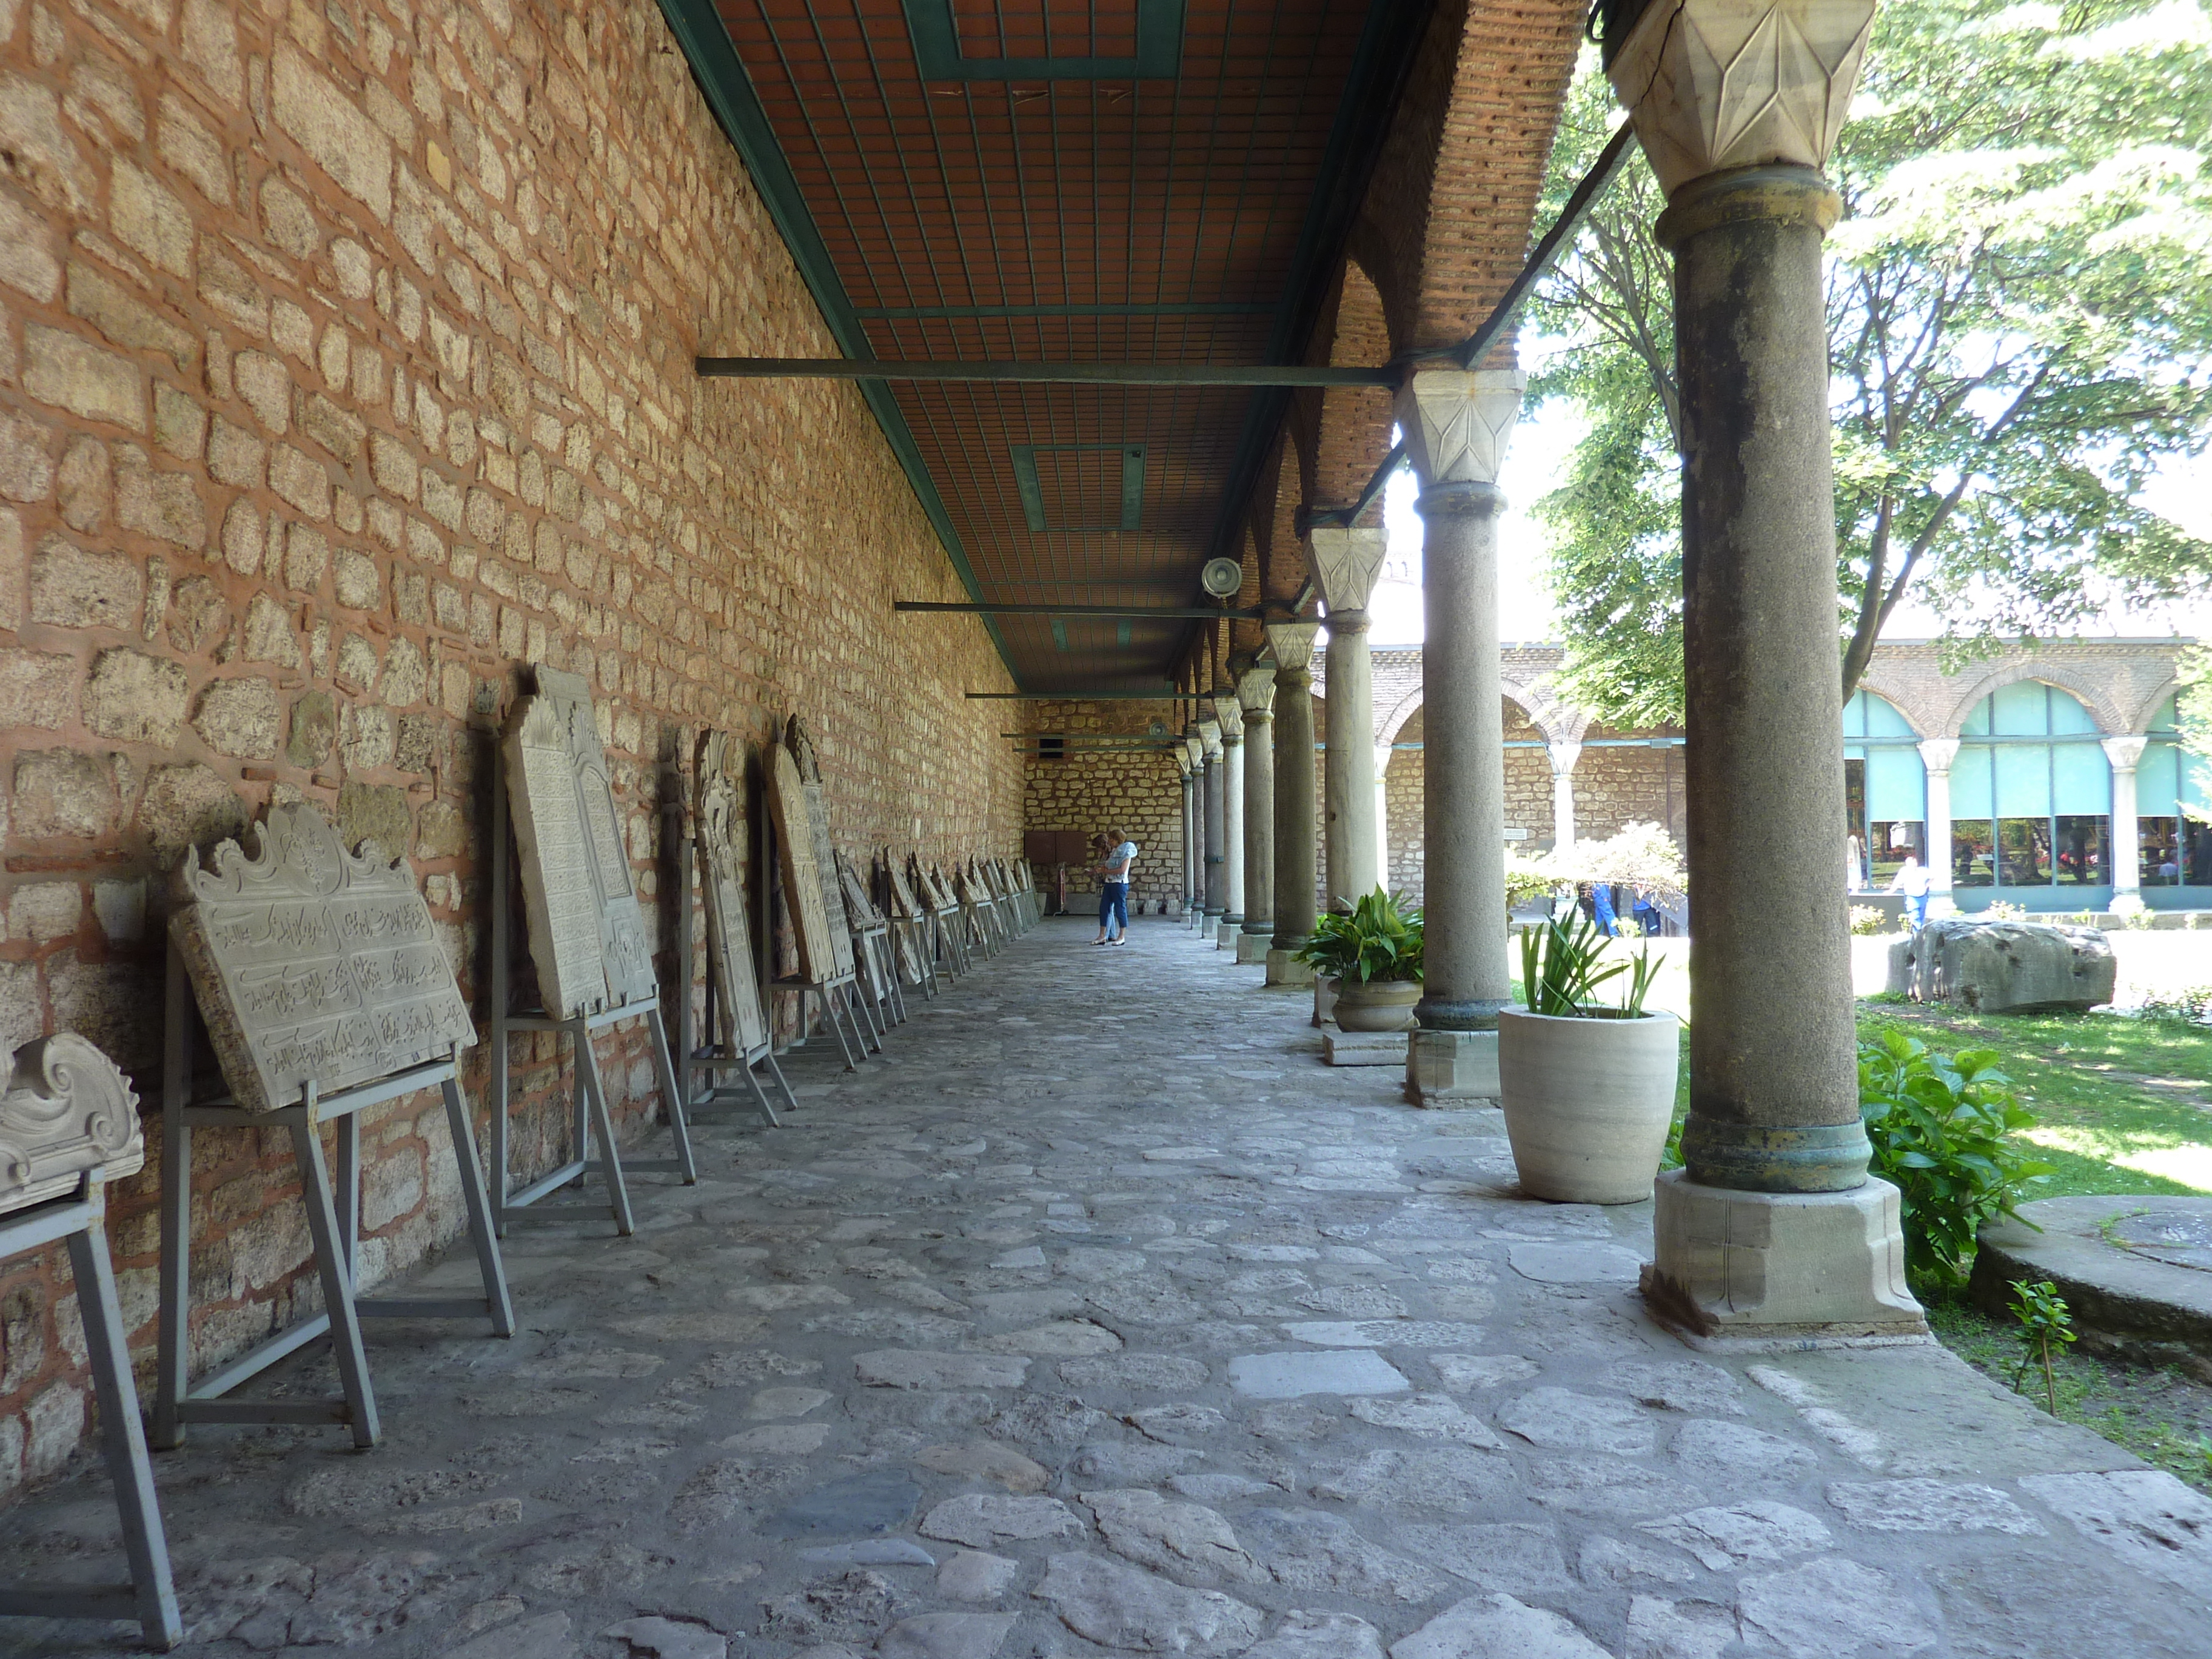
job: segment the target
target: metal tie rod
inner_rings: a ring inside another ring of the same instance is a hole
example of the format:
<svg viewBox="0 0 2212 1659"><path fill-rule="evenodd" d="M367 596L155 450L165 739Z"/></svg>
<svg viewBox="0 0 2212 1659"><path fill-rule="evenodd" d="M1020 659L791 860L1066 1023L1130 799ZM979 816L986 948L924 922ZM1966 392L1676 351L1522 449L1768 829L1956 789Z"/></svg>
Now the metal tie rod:
<svg viewBox="0 0 2212 1659"><path fill-rule="evenodd" d="M1231 366L1179 363L1042 362L994 360L972 362L701 356L695 360L696 373L705 378L785 378L957 382L1025 382L1170 386L1294 387L1395 387L1402 375L1399 368L1287 365Z"/></svg>

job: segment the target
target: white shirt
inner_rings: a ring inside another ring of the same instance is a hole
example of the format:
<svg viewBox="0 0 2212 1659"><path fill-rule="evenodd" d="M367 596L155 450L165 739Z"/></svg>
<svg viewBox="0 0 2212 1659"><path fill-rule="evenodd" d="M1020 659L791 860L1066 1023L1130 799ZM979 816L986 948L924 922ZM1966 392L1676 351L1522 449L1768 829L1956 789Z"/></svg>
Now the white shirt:
<svg viewBox="0 0 2212 1659"><path fill-rule="evenodd" d="M1125 841L1110 853L1105 861L1106 874L1104 878L1108 881L1127 882L1130 880L1139 848L1134 842ZM1119 873L1115 873L1114 867L1116 864L1121 866Z"/></svg>

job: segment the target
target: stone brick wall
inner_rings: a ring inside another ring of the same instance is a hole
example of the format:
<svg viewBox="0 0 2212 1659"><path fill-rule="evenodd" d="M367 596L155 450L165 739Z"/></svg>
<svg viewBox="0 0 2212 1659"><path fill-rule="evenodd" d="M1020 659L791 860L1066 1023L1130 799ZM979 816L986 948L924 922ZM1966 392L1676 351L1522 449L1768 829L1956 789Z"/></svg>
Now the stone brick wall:
<svg viewBox="0 0 2212 1659"><path fill-rule="evenodd" d="M1171 751L1101 748L1070 742L1061 760L1028 759L1024 763L1024 830L1078 830L1094 836L1116 827L1139 846L1139 854L1130 896L1132 905L1179 899L1182 887L1182 785ZM1142 736L1155 721L1178 731L1176 706L1166 701L1065 702L1030 703L1023 731L1081 737ZM1070 871L1067 889L1071 911L1095 908L1099 879L1087 872ZM1041 869L1039 884L1049 886L1053 872Z"/></svg>
<svg viewBox="0 0 2212 1659"><path fill-rule="evenodd" d="M281 6L275 0L0 5L0 776L5 789L0 1039L70 1027L102 1044L154 1098L167 874L191 846L239 830L271 800L312 799L359 836L412 856L478 1014L488 757L526 660L575 669L592 682L652 929L672 938L659 805L702 724L765 738L783 714L802 714L821 752L837 838L856 851L883 842L936 857L1018 850L1024 780L986 705L960 693L1008 684L983 629L969 617L891 616L891 596L961 597L927 521L857 392L819 383L699 383L697 351L836 355L774 228L649 0L573 9L518 0ZM256 1133L208 1132L197 1160L196 1364L234 1351L311 1297L289 1155ZM85 1427L81 1342L64 1272L50 1255L9 1264L0 1279L0 1491L54 1468ZM454 1237L459 1219L442 1127L421 1097L382 1109L370 1124L365 1279L405 1267ZM150 1344L155 1249L152 1164L116 1196L114 1239L135 1350ZM543 1166L564 1133L554 1038L516 1041L520 1156ZM634 1127L653 1103L637 1032L602 1039ZM486 1055L468 1069L481 1114Z"/></svg>

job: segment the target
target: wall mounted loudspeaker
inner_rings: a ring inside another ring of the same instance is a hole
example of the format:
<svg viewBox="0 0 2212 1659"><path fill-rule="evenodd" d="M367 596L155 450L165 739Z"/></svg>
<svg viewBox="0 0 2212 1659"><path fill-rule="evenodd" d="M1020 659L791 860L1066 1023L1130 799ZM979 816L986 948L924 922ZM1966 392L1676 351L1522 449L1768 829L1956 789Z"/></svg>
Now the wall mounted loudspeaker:
<svg viewBox="0 0 2212 1659"><path fill-rule="evenodd" d="M1243 568L1237 561L1225 557L1217 557L1208 561L1203 568L1200 580L1206 591L1213 597L1224 599L1235 596L1243 586Z"/></svg>

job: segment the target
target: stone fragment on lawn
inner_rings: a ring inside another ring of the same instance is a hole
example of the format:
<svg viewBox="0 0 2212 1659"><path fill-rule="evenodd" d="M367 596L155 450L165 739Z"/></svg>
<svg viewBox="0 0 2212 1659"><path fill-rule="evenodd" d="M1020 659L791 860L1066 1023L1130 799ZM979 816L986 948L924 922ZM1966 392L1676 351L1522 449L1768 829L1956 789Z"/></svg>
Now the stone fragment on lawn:
<svg viewBox="0 0 2212 1659"><path fill-rule="evenodd" d="M1986 1014L2084 1011L2112 1001L2117 981L2117 963L2105 933L2098 928L2026 922L1948 918L1929 922L1903 943L1902 962L1893 955L1892 976L1905 975L1914 1000L1925 1003L1945 1002Z"/></svg>

